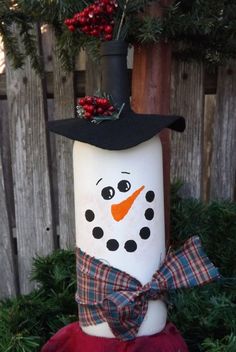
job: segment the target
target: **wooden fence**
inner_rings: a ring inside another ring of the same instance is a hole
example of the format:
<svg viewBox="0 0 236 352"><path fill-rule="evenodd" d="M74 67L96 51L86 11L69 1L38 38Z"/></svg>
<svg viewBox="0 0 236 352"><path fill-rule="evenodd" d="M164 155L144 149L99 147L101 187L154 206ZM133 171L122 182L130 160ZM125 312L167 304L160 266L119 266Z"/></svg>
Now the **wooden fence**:
<svg viewBox="0 0 236 352"><path fill-rule="evenodd" d="M44 27L40 39L42 44L45 66L45 77L42 79L34 72L28 59L23 69L13 70L4 54L3 48L0 53L0 219L0 262L1 270L0 297L14 296L19 293L27 293L34 287L29 278L33 256L38 255L46 255L56 248L66 248L73 247L75 242L72 165L72 142L59 136L49 136L45 127L45 120L70 117L74 115L74 103L76 97L92 93L99 85L99 69L81 54L76 63L75 72L67 73L62 70L55 52L54 34ZM217 74L207 75L202 64L194 63L182 63L173 60L171 109L173 113L181 114L187 118L187 128L183 134L172 134L171 179L181 179L184 183L182 194L186 197L202 198L207 201L214 199L235 199L236 141L236 64L232 62L218 70ZM133 60L129 60L131 67Z"/></svg>

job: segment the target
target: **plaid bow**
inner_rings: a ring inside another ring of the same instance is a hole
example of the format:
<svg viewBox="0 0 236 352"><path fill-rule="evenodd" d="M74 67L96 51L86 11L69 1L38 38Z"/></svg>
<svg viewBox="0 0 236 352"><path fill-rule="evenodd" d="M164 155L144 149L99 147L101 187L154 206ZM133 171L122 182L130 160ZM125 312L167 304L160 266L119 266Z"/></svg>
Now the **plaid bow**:
<svg viewBox="0 0 236 352"><path fill-rule="evenodd" d="M77 267L78 287L76 295L76 300L79 305L79 319L82 326L95 325L107 321L114 335L118 338L125 341L134 339L145 316L148 306L148 301L159 299L165 292L181 288L188 288L205 284L215 279L220 277L218 269L212 264L202 249L201 242L198 236L194 236L185 242L184 246L179 250L175 252L169 252L160 268L154 274L151 281L144 286L136 279L128 274L117 269L109 266L83 252L77 247Z"/></svg>

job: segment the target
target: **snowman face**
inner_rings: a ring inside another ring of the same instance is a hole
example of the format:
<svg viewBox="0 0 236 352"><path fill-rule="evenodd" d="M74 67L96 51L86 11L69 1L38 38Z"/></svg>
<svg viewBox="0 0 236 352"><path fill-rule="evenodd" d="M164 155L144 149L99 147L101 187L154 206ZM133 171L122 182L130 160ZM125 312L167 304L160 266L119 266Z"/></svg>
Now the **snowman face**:
<svg viewBox="0 0 236 352"><path fill-rule="evenodd" d="M73 154L74 166L75 201L76 223L76 240L77 246L90 255L102 260L106 263L126 272L137 278L142 282L148 281L159 266L165 254L164 227L163 187L162 164L162 153L159 138L156 136L150 140L130 149L119 151L111 151L105 150L75 141Z"/></svg>

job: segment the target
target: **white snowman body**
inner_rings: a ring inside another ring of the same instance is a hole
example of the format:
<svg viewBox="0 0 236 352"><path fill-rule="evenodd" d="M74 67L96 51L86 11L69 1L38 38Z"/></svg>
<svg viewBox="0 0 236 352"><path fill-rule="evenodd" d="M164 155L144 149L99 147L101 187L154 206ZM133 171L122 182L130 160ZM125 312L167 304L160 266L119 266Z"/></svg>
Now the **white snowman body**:
<svg viewBox="0 0 236 352"><path fill-rule="evenodd" d="M84 143L75 141L73 152L76 233L76 244L81 250L105 263L129 274L140 281L144 285L150 281L155 271L159 268L165 256L164 204L162 147L158 134L151 139L131 148L123 150L106 150ZM167 312L165 304L161 300L149 301L148 310L143 322L139 329L138 336L151 335L161 331L165 327ZM114 337L111 330L106 322L100 324L81 328L84 332L90 335L105 337Z"/></svg>

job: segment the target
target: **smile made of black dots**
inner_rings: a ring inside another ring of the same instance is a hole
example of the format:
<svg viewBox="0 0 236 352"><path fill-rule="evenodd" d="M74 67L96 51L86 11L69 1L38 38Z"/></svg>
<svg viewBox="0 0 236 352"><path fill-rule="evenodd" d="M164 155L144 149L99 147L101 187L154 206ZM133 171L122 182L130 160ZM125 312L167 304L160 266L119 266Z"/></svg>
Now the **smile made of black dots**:
<svg viewBox="0 0 236 352"><path fill-rule="evenodd" d="M137 249L137 243L133 240L127 240L125 243L124 247L126 251L131 253L136 251ZM115 239L109 239L106 244L107 249L110 251L114 251L118 250L119 246L119 242ZM150 228L148 227L142 227L139 232L141 239L146 240L150 237L151 233ZM94 227L92 231L92 234L95 239L100 239L104 236L104 232L102 228L100 227ZM147 208L144 213L145 218L149 221L153 220L154 214L154 210L151 208ZM88 209L85 213L85 217L88 222L93 222L95 218L95 214L92 210ZM146 197L147 202L151 203L154 199L156 194L152 191L148 191L146 194L145 199Z"/></svg>

